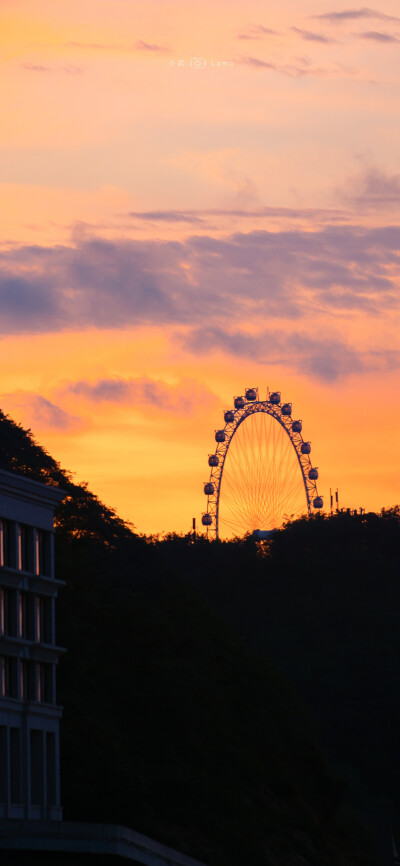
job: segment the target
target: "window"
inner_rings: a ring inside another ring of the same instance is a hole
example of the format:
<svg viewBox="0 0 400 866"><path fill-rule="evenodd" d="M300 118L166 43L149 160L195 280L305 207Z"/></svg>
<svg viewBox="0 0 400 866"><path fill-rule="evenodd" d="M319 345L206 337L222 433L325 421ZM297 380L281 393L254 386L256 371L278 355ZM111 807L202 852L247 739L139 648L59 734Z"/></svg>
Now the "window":
<svg viewBox="0 0 400 866"><path fill-rule="evenodd" d="M20 637L23 637L26 632L26 597L24 593L20 593L18 599L18 632Z"/></svg>
<svg viewBox="0 0 400 866"><path fill-rule="evenodd" d="M48 805L56 805L56 764L55 741L55 734L49 731L46 735L46 771L47 793L47 801Z"/></svg>
<svg viewBox="0 0 400 866"><path fill-rule="evenodd" d="M34 570L37 575L51 576L51 533L40 529L35 529L35 563Z"/></svg>
<svg viewBox="0 0 400 866"><path fill-rule="evenodd" d="M21 746L20 729L12 727L10 729L10 752L11 774L11 802L17 804L21 802Z"/></svg>
<svg viewBox="0 0 400 866"><path fill-rule="evenodd" d="M34 533L35 550L34 559L35 559L34 564L34 573L39 576L40 572L40 531L35 528Z"/></svg>
<svg viewBox="0 0 400 866"><path fill-rule="evenodd" d="M32 528L23 524L18 524L17 537L18 569L24 571L32 571L33 562L32 561L33 557L32 540Z"/></svg>
<svg viewBox="0 0 400 866"><path fill-rule="evenodd" d="M0 729L0 803L6 803L8 799L8 772L7 749L7 727L1 724Z"/></svg>
<svg viewBox="0 0 400 866"><path fill-rule="evenodd" d="M18 699L19 694L18 693L18 659L11 657L5 656L3 660L4 662L4 696L7 697Z"/></svg>
<svg viewBox="0 0 400 866"><path fill-rule="evenodd" d="M4 623L5 635L13 637L17 637L17 625L18 621L17 614L17 591L12 589L4 589Z"/></svg>
<svg viewBox="0 0 400 866"><path fill-rule="evenodd" d="M37 701L36 675L36 663L32 661L27 661L27 688L26 692L28 701Z"/></svg>
<svg viewBox="0 0 400 866"><path fill-rule="evenodd" d="M54 703L53 686L53 666L48 664L40 663L38 665L38 680L37 684L38 688L37 698L38 702L47 703Z"/></svg>
<svg viewBox="0 0 400 866"><path fill-rule="evenodd" d="M37 641L48 644L52 644L52 600L48 597L37 597L36 604L36 614L37 636Z"/></svg>
<svg viewBox="0 0 400 866"><path fill-rule="evenodd" d="M24 701L36 701L36 671L34 662L27 660L20 660L20 698Z"/></svg>
<svg viewBox="0 0 400 866"><path fill-rule="evenodd" d="M5 631L5 627L4 606L4 591L1 587L0 590L0 635L3 636Z"/></svg>
<svg viewBox="0 0 400 866"><path fill-rule="evenodd" d="M25 660L21 660L19 665L20 681L20 692L19 690L20 699L24 701L26 700L27 684L27 669L26 667L27 663Z"/></svg>
<svg viewBox="0 0 400 866"><path fill-rule="evenodd" d="M26 640L34 640L34 617L35 597L31 594L21 592L19 595L18 610L19 632L20 637Z"/></svg>
<svg viewBox="0 0 400 866"><path fill-rule="evenodd" d="M37 698L36 693L36 663L26 659L20 661L20 698L24 701L36 701Z"/></svg>
<svg viewBox="0 0 400 866"><path fill-rule="evenodd" d="M42 665L38 663L36 666L37 675L36 676L37 688L37 692L36 696L39 703L41 703L43 699L42 694Z"/></svg>
<svg viewBox="0 0 400 866"><path fill-rule="evenodd" d="M41 730L31 729L30 734L30 768L31 786L30 799L32 805L43 805L44 799L44 774L43 733Z"/></svg>
<svg viewBox="0 0 400 866"><path fill-rule="evenodd" d="M15 568L15 523L4 518L0 520L0 567L7 567Z"/></svg>

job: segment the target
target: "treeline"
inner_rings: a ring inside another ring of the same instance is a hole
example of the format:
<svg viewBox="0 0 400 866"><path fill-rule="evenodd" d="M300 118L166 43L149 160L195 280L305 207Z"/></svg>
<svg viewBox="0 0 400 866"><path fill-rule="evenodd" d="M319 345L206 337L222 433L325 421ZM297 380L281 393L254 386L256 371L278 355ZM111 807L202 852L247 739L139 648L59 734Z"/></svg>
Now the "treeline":
<svg viewBox="0 0 400 866"><path fill-rule="evenodd" d="M399 541L399 513L299 521L278 532L271 543L259 544L250 539L229 543L209 543L203 538L172 536L161 539L140 537L35 443L30 433L0 413L1 467L62 487L67 494L56 515L56 575L67 582L58 599L57 642L69 648L58 670L58 699L63 706L62 741L63 800L65 819L113 822L126 825L198 858L210 866L356 866L375 862L367 838L347 806L378 795L395 800L398 794L397 756L398 700L393 687L400 656L392 658L398 639L395 624L397 593L394 552Z"/></svg>
<svg viewBox="0 0 400 866"><path fill-rule="evenodd" d="M399 623L400 599L400 507L395 507L381 512L357 515L343 513L295 521L276 533L263 549L250 538L230 544L191 545L187 539L175 539L157 544L165 565L170 558L169 544L176 549L172 557L179 565L179 572L194 585L252 651L270 660L295 686L314 721L317 735L332 763L348 781L348 796L367 807L374 801L393 810L398 821L400 798L400 632Z"/></svg>

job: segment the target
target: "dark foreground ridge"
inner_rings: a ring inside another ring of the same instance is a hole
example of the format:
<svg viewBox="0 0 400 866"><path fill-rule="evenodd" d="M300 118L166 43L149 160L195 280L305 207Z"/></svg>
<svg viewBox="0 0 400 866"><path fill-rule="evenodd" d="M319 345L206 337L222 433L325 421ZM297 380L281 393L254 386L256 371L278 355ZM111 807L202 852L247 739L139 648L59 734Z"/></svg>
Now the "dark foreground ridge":
<svg viewBox="0 0 400 866"><path fill-rule="evenodd" d="M20 427L0 413L1 467L65 489L68 495L57 511L56 572L67 584L58 598L58 642L69 650L60 663L58 701L65 707L62 725L62 773L65 820L125 825L210 866L355 866L377 863L362 820L354 818L363 797L369 810L372 794L394 804L397 794L395 769L387 767L387 747L395 765L397 722L389 673L378 686L393 720L393 736L365 763L378 696L373 690L384 667L382 651L390 668L393 631L386 628L386 606L397 586L394 574L374 579L376 559L371 559L369 545L377 552L381 529L396 544L399 538L399 514L371 519L375 534L370 544L370 524L340 523L339 519L299 522L278 533L265 550L250 539L229 544L173 536L161 541L138 536L83 485L79 485ZM366 643L379 595L379 631L374 632L376 672L366 667ZM332 552L346 540L347 571L339 575ZM373 715L365 734L365 699ZM325 745L331 769L317 742L318 738ZM295 697L289 678L295 683L301 698ZM308 720L309 711L314 715L316 731ZM354 699L355 676L361 684Z"/></svg>

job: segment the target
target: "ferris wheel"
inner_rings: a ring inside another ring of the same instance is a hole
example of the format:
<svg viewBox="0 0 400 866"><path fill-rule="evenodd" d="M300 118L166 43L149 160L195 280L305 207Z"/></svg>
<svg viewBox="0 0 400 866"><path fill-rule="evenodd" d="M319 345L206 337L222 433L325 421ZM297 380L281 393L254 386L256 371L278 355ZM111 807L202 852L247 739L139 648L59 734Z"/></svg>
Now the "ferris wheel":
<svg viewBox="0 0 400 866"><path fill-rule="evenodd" d="M302 420L292 420L292 403L282 403L280 392L268 392L267 399L261 401L257 388L247 388L244 396L234 397L234 408L224 411L225 426L215 432L216 451L209 455L210 478L204 485L204 493L207 497L207 510L202 516L202 524L206 528L208 537L222 538L241 537L249 532L263 535L281 526L285 520L311 514L313 508L317 510L323 508L323 500L317 490L318 469L312 466L310 457L311 443L302 438Z"/></svg>

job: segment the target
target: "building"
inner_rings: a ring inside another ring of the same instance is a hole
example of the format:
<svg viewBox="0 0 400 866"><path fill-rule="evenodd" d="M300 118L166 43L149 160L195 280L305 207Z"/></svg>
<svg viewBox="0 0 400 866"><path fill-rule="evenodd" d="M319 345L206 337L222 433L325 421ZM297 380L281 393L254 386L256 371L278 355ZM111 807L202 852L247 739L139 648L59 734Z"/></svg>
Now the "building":
<svg viewBox="0 0 400 866"><path fill-rule="evenodd" d="M61 820L59 756L59 724L62 712L56 701L56 666L61 649L56 646L55 625L55 600L62 581L56 580L54 574L54 510L65 494L57 488L48 486L20 475L0 470L0 818Z"/></svg>
<svg viewBox="0 0 400 866"><path fill-rule="evenodd" d="M59 489L39 483L23 476L0 470L0 851L10 866L41 866L48 863L64 866L85 866L101 862L110 866L128 860L137 866L205 866L191 858L128 828L115 825L63 821L60 800L60 768L59 724L62 712L56 701L56 667L59 655L65 651L56 645L55 624L55 602L58 590L65 582L56 579L54 572L54 510L66 494Z"/></svg>

